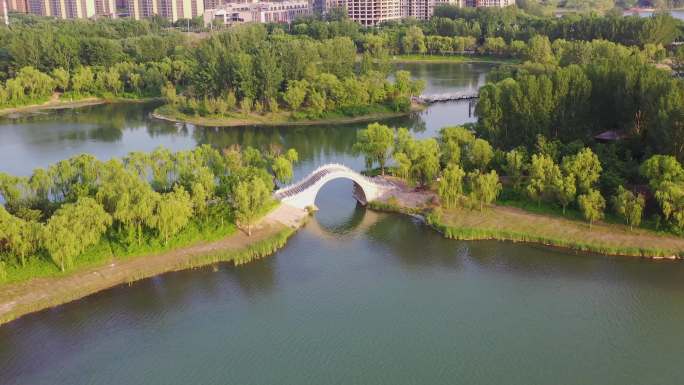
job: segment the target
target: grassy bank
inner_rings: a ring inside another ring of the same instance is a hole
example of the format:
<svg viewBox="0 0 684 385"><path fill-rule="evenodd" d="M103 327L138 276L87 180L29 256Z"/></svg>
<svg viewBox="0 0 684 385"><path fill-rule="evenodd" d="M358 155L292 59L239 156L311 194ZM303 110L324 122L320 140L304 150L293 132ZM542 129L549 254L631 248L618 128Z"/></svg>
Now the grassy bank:
<svg viewBox="0 0 684 385"><path fill-rule="evenodd" d="M642 228L631 230L620 222L611 220L597 223L590 227L577 212L568 211L564 216L559 209L535 206L533 210L513 199L499 201L500 205L494 205L486 208L482 211L460 207L448 209L424 204L416 205L406 202L425 202L430 201L425 192L404 191L383 201L370 202L368 207L374 210L424 216L428 224L448 238L462 240L494 240L535 243L544 245L600 254L657 258L680 258L684 256L684 238L679 237Z"/></svg>
<svg viewBox="0 0 684 385"><path fill-rule="evenodd" d="M518 208L499 206L493 206L481 211L459 208L445 210L439 209L427 215L427 222L447 238L463 240L499 240L536 243L545 245L601 254L657 258L678 258L684 254L684 239L672 236L666 236L642 229L629 230L627 226L617 224L597 223L591 227L585 222L554 216L532 213Z"/></svg>
<svg viewBox="0 0 684 385"><path fill-rule="evenodd" d="M231 225L232 230L229 235L221 235L220 231L204 235L200 241L195 240L188 246L180 246L182 239L160 251L133 256L129 255L103 260L93 256L91 263L86 262L65 273L59 272L17 282L3 284L0 288L0 324L8 322L25 314L66 303L117 285L129 283L168 272L200 267L221 262L231 262L235 265L241 265L269 255L285 245L288 238L296 231L296 227L285 225L277 220L279 209L270 212L249 237Z"/></svg>
<svg viewBox="0 0 684 385"><path fill-rule="evenodd" d="M130 103L151 101L158 98L123 97L107 97L107 98L88 96L89 97L72 97L65 94L60 96L51 98L44 102L21 106L0 108L0 117L16 114L25 114L47 110L60 109L70 109L109 103Z"/></svg>
<svg viewBox="0 0 684 385"><path fill-rule="evenodd" d="M409 63L422 62L445 63L490 63L494 64L513 63L519 63L521 60L510 58L506 58L484 55L432 55L428 54L424 55L414 54L407 54L403 55L397 55L392 57L391 61L394 63Z"/></svg>
<svg viewBox="0 0 684 385"><path fill-rule="evenodd" d="M266 126L273 125L318 125L345 124L374 121L403 116L413 112L421 111L425 106L418 104L414 104L410 112L395 112L384 106L379 106L372 108L370 113L357 116L347 116L340 113L326 113L325 117L314 119L298 119L290 111L270 112L261 114L253 113L248 114L236 112L226 116L201 116L189 115L182 112L170 105L165 105L155 109L152 116L157 119L175 122L188 123L202 126L217 127L232 127L258 125Z"/></svg>

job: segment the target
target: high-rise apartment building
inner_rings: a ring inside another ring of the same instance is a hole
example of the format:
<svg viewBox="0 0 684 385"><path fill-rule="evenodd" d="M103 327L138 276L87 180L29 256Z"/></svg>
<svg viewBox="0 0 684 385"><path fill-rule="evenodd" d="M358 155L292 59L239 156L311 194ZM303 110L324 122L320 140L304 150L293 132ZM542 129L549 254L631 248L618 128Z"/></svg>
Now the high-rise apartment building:
<svg viewBox="0 0 684 385"><path fill-rule="evenodd" d="M503 8L515 4L515 0L465 0L466 7L498 7Z"/></svg>
<svg viewBox="0 0 684 385"><path fill-rule="evenodd" d="M1 17L3 23L7 25L8 23L9 25L8 11L8 7L7 0L0 0L0 19Z"/></svg>
<svg viewBox="0 0 684 385"><path fill-rule="evenodd" d="M327 13L330 9L339 7L345 8L350 19L358 22L364 26L373 26L385 21L402 19L402 10L401 5L403 0L312 0L312 7L314 12L323 14Z"/></svg>
<svg viewBox="0 0 684 385"><path fill-rule="evenodd" d="M42 16L49 16L63 19L88 18L99 16L112 18L116 17L116 9L115 0L8 0L17 12L26 12ZM22 5L21 1L25 1Z"/></svg>
<svg viewBox="0 0 684 385"><path fill-rule="evenodd" d="M309 1L298 1L258 2L231 2L220 5L214 9L206 9L204 15L204 20L205 24L213 23L226 25L247 22L272 23L290 23L299 17L311 14L311 6Z"/></svg>
<svg viewBox="0 0 684 385"><path fill-rule="evenodd" d="M346 8L349 18L356 21L365 26L373 26L385 21L409 17L413 17L417 19L424 20L430 19L434 12L435 7L444 4L449 4L461 7L505 7L514 4L514 0L311 0L313 12L323 14L327 13L332 7L341 7Z"/></svg>
<svg viewBox="0 0 684 385"><path fill-rule="evenodd" d="M7 8L9 12L13 12L24 13L28 12L27 0L6 0Z"/></svg>
<svg viewBox="0 0 684 385"><path fill-rule="evenodd" d="M43 16L50 16L63 19L80 18L87 18L95 16L95 0L27 0L28 10L31 13Z"/></svg>
<svg viewBox="0 0 684 385"><path fill-rule="evenodd" d="M128 0L128 15L137 20L155 15L165 18L174 22L180 19L190 19L198 16L202 16L204 12L204 4L203 0Z"/></svg>
<svg viewBox="0 0 684 385"><path fill-rule="evenodd" d="M96 15L101 16L106 16L111 18L115 18L117 14L117 9L116 0L95 0L95 11Z"/></svg>

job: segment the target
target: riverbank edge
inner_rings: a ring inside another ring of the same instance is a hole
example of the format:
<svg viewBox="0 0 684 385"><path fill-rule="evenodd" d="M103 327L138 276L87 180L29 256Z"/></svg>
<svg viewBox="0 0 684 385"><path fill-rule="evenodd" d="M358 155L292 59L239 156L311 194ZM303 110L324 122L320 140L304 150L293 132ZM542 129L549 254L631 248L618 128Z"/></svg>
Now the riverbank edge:
<svg viewBox="0 0 684 385"><path fill-rule="evenodd" d="M105 104L143 103L161 99L156 97L150 98L141 98L137 99L127 98L110 98L88 97L77 100L51 100L42 104L38 104L0 109L0 117L6 117L13 114L25 114L42 111L66 109L74 109L91 106Z"/></svg>
<svg viewBox="0 0 684 385"><path fill-rule="evenodd" d="M426 105L418 103L413 103L410 111L406 112L398 112L376 113L352 117L294 121L280 120L271 120L228 118L217 118L195 117L186 115L179 112L172 115L167 112L162 112L167 105L161 106L150 113L150 117L160 120L176 123L193 124L198 126L213 127L233 127L256 126L300 126L323 125L346 124L369 122L400 117L422 111L426 108Z"/></svg>
<svg viewBox="0 0 684 385"><path fill-rule="evenodd" d="M117 277L116 272L108 277L93 269L75 272L67 277L97 275L100 280L92 281L87 285L82 285L71 287L67 285L60 286L51 286L50 290L53 294L49 296L44 295L38 297L33 301L14 306L14 301L0 305L0 326L8 323L29 314L66 304L114 287L173 272L204 267L215 264L231 262L237 266L270 256L286 245L288 239L298 231L308 220L308 216L303 216L294 224L287 224L279 222L263 224L261 225L268 228L269 234L261 239L249 237L250 242L240 248L232 249L230 243L216 249L205 252L192 252L191 250L200 246L211 249L211 245L224 243L231 240L236 234L232 234L223 239L205 244L200 243L175 249L159 254L147 254L123 261L108 262L98 267L121 271L126 270L127 265L145 258L158 257L160 261L143 270L131 271ZM164 260L163 256L175 253L182 253L187 251L183 258L176 260ZM53 283L59 279L54 277L43 279ZM19 297L27 293L22 293L15 296Z"/></svg>
<svg viewBox="0 0 684 385"><path fill-rule="evenodd" d="M464 55L434 55L430 54L422 55L412 55L395 55L390 59L391 63L398 64L425 63L432 63L441 64L445 63L464 64L473 63L496 64L517 64L521 62L521 60L513 58L499 58L491 56L481 55L466 56Z"/></svg>
<svg viewBox="0 0 684 385"><path fill-rule="evenodd" d="M566 240L547 237L536 234L530 234L505 230L495 230L484 228L451 226L440 221L438 216L430 209L420 209L383 202L373 201L368 203L368 208L378 211L403 214L418 218L431 228L441 234L444 238L465 241L481 241L492 240L506 242L533 244L548 247L606 256L623 257L633 257L657 260L680 260L684 259L681 255L662 253L659 249L639 248L609 248L605 246L592 244L583 244Z"/></svg>

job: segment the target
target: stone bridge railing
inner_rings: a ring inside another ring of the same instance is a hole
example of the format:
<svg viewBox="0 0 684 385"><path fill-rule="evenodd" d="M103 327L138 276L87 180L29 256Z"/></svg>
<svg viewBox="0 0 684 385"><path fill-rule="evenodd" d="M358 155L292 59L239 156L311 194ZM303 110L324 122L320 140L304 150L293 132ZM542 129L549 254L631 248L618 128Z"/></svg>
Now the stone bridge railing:
<svg viewBox="0 0 684 385"><path fill-rule="evenodd" d="M321 187L331 180L341 178L352 180L361 191L365 197L354 196L363 204L375 199L385 191L395 188L394 184L375 178L370 178L363 175L342 164L331 163L319 167L298 182L279 189L273 194L275 198L299 208L305 208L309 206L313 206L317 194Z"/></svg>

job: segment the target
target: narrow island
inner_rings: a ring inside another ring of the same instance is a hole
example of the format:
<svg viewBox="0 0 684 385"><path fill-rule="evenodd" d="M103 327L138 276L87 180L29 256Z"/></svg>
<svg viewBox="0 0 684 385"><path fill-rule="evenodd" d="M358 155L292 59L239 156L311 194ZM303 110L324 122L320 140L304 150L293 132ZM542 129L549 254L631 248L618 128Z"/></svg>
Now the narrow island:
<svg viewBox="0 0 684 385"><path fill-rule="evenodd" d="M171 271L197 267L224 261L238 265L269 255L284 245L287 239L308 217L307 211L281 205L271 197L275 182L285 183L292 179L292 165L298 161L297 151L271 147L267 153L251 148L232 148L221 151L206 145L192 150L173 153L161 146L151 153L133 152L123 158L103 162L88 154L82 154L36 170L27 178L0 172L0 195L5 202L0 207L0 298L0 324L31 312L68 302L107 288Z"/></svg>

